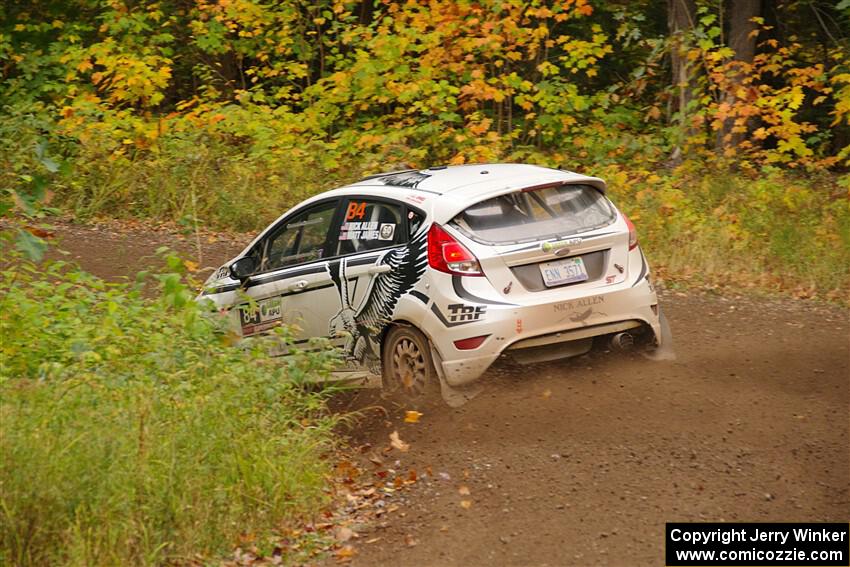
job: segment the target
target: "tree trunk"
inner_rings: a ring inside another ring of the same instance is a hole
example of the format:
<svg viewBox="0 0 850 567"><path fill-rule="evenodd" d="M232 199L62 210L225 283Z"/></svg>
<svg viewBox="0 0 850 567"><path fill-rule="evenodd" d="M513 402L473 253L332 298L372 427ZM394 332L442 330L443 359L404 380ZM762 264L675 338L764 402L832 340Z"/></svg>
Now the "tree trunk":
<svg viewBox="0 0 850 567"><path fill-rule="evenodd" d="M751 63L755 54L756 39L752 33L758 28L752 20L760 15L761 0L732 0L729 21L730 26L729 41L729 47L735 51L735 59Z"/></svg>
<svg viewBox="0 0 850 567"><path fill-rule="evenodd" d="M693 134L693 128L687 115L687 106L693 98L694 86L693 70L689 64L686 55L687 47L687 33L694 28L696 8L694 0L668 0L668 26L671 42L670 50L672 73L672 80L675 96L672 101L671 110L678 118L680 137L676 144L671 158L674 162L679 161L682 151L681 147L685 138Z"/></svg>
<svg viewBox="0 0 850 567"><path fill-rule="evenodd" d="M734 52L734 60L743 63L745 67L753 62L756 45L756 38L754 32L758 26L751 20L760 15L761 7L761 0L731 0L729 15L729 36L728 45ZM718 133L717 146L718 150L737 147L746 135L746 131L732 131L735 127L734 118L730 118L725 121ZM743 78L743 70L739 68L737 76L732 75L724 100L733 107L741 102L736 99L736 92ZM736 126L738 130L747 128L746 124Z"/></svg>

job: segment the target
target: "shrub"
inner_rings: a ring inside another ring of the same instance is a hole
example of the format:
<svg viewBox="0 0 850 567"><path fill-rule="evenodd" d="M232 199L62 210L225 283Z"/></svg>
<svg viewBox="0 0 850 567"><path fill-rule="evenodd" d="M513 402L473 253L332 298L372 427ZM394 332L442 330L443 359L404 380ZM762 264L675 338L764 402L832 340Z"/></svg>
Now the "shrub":
<svg viewBox="0 0 850 567"><path fill-rule="evenodd" d="M326 468L322 454L330 447L333 419L324 413L323 394L302 387L307 378L326 375L334 363L333 352L301 353L286 359L269 359L262 341L241 349L230 345L230 336L216 316L195 303L178 274L159 276L160 292L156 299L144 299L142 284L110 284L58 262L41 269L22 260L0 275L0 322L2 365L0 369L0 455L0 563L19 565L67 564L72 565L159 564L201 555L209 557L233 547L239 534L265 534L281 523L316 513L323 504Z"/></svg>

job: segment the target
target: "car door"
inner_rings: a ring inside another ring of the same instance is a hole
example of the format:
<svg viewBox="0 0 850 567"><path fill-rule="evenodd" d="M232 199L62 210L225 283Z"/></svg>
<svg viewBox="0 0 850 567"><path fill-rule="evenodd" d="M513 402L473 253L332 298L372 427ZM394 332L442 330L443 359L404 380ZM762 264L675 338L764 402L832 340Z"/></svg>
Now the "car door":
<svg viewBox="0 0 850 567"><path fill-rule="evenodd" d="M406 291L392 289L399 278L391 278L393 285L375 286L380 278L387 278L391 270L403 270L407 257L404 253L408 240L408 213L421 221L424 215L406 209L404 204L388 199L363 196L352 196L340 208L345 213L338 217L339 227L337 238L329 253L335 258L329 262L329 269L339 292L339 310L329 322L329 331L337 346L341 347L352 366L357 366L377 372L380 366L380 332L387 321L374 317L377 312L387 314L391 307L380 302L396 302L399 294Z"/></svg>
<svg viewBox="0 0 850 567"><path fill-rule="evenodd" d="M254 300L239 306L239 319L243 336L254 335L282 323L296 326L296 339L303 341L313 337L325 337L328 333L328 321L339 306L338 295L327 268L327 260L335 235L339 199L332 199L311 205L284 219L253 247L249 254L255 256L259 270L246 281L244 292Z"/></svg>

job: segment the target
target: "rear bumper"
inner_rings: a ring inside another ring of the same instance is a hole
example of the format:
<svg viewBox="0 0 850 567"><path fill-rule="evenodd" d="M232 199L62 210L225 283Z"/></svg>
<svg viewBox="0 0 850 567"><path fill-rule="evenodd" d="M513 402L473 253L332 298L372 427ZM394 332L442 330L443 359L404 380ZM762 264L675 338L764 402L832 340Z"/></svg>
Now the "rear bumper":
<svg viewBox="0 0 850 567"><path fill-rule="evenodd" d="M424 330L431 338L440 355L442 370L449 385L456 386L467 384L479 378L500 355L511 350L533 348L571 341L577 341L646 325L651 329L657 342L661 342L661 334L656 292L645 277L632 286L625 283L577 298L529 305L487 305L484 315L468 325L446 326L446 317L432 316L423 321ZM458 350L453 341L481 335L489 335L481 346L473 350Z"/></svg>

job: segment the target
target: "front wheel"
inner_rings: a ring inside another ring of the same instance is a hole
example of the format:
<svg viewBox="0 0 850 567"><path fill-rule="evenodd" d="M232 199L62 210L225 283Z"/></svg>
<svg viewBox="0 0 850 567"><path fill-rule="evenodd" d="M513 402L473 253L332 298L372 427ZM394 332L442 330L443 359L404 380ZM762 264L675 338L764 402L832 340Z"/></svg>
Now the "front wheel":
<svg viewBox="0 0 850 567"><path fill-rule="evenodd" d="M424 401L440 389L431 354L429 341L420 331L412 327L394 326L388 332L383 342L383 372L384 387L408 401Z"/></svg>

